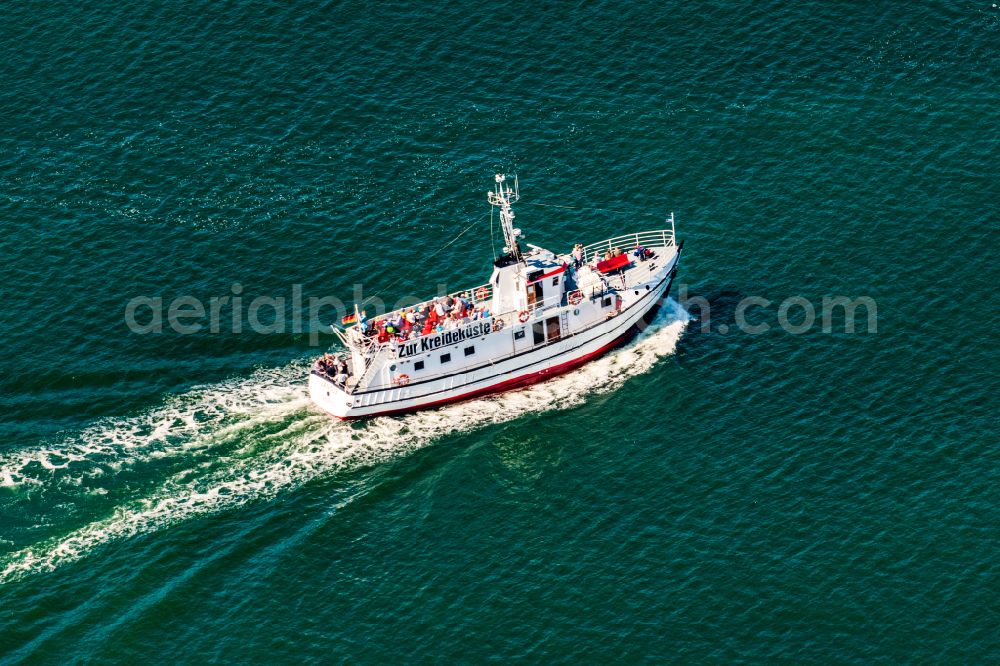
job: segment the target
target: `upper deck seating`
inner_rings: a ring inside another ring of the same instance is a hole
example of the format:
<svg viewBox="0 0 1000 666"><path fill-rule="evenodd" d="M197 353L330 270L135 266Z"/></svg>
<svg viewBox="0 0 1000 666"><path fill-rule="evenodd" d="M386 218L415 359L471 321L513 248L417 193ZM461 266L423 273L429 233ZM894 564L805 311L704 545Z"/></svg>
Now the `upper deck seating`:
<svg viewBox="0 0 1000 666"><path fill-rule="evenodd" d="M630 255L624 254L619 255L599 262L596 265L597 270L603 273L607 273L624 268L631 263Z"/></svg>

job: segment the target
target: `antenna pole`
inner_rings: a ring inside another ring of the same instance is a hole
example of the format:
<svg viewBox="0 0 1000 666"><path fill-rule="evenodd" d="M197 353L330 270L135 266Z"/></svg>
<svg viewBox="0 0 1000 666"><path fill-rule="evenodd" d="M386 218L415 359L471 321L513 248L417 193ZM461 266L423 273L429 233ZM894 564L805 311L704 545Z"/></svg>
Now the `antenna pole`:
<svg viewBox="0 0 1000 666"><path fill-rule="evenodd" d="M500 223L506 244L505 251L511 254L516 260L521 260L521 254L517 239L521 236L521 232L512 225L515 215L510 205L519 199L517 188L517 178L515 174L515 187L512 191L509 185L505 185L506 176L498 173L495 177L495 190L487 193L490 204L500 209Z"/></svg>

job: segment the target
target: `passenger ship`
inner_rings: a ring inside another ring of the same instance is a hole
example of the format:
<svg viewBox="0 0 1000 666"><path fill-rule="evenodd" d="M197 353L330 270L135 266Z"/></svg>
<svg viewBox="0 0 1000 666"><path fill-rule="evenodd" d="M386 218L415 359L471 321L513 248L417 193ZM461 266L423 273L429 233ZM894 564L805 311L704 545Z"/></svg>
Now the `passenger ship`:
<svg viewBox="0 0 1000 666"><path fill-rule="evenodd" d="M449 330L408 331L408 335L370 334L373 324L363 319L341 330L334 327L348 353L347 370L338 375L321 360L314 365L309 378L310 397L322 410L343 419L402 413L528 386L574 369L631 338L652 316L672 284L684 242L676 244L673 213L668 219L669 228L617 236L560 254L528 244L521 246L522 231L515 227L512 206L519 198L516 176L512 189L504 175L497 175L495 188L488 193L488 202L499 210L499 219L505 241L504 254L494 261L489 283L450 295L455 303L470 302L474 313ZM405 313L394 311L373 320L392 321ZM436 299L427 301L434 308Z"/></svg>

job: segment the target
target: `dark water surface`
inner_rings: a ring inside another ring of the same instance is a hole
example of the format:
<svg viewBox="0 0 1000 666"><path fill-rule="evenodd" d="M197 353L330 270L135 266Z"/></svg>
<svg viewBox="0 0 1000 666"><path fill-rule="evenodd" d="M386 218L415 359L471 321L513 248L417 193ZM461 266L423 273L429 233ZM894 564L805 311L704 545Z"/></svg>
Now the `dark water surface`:
<svg viewBox="0 0 1000 666"><path fill-rule="evenodd" d="M990 3L602 3L550 5L279 3L23 3L7 7L0 28L0 239L3 348L0 370L0 662L129 661L428 662L995 662L1000 660L1000 445L997 424L1000 11ZM285 303L273 334L235 333L225 316L219 333L134 335L123 321L133 297L260 297L351 297L356 283L388 300L482 283L493 255L486 193L495 172L516 172L522 180L518 220L531 242L561 250L630 230L657 228L672 209L687 247L677 282L712 305L710 331L672 302L636 343L572 375L524 392L401 418L348 425L333 422L310 405L304 390L309 359L333 343L320 320ZM863 309L851 334L840 312L824 333L818 311L825 296L875 299L878 331L869 330ZM795 295L816 306L817 323L798 336L778 327L778 305ZM770 301L750 317L771 329L753 336L735 326L739 301L752 295Z"/></svg>

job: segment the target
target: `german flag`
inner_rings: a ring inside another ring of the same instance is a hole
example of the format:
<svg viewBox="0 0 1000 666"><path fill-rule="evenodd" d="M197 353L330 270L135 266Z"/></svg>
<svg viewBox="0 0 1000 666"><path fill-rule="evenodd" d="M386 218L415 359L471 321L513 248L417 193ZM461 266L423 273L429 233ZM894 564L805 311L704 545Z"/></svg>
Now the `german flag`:
<svg viewBox="0 0 1000 666"><path fill-rule="evenodd" d="M341 321L343 326L349 326L355 324L358 320L358 316L356 312L343 317Z"/></svg>

